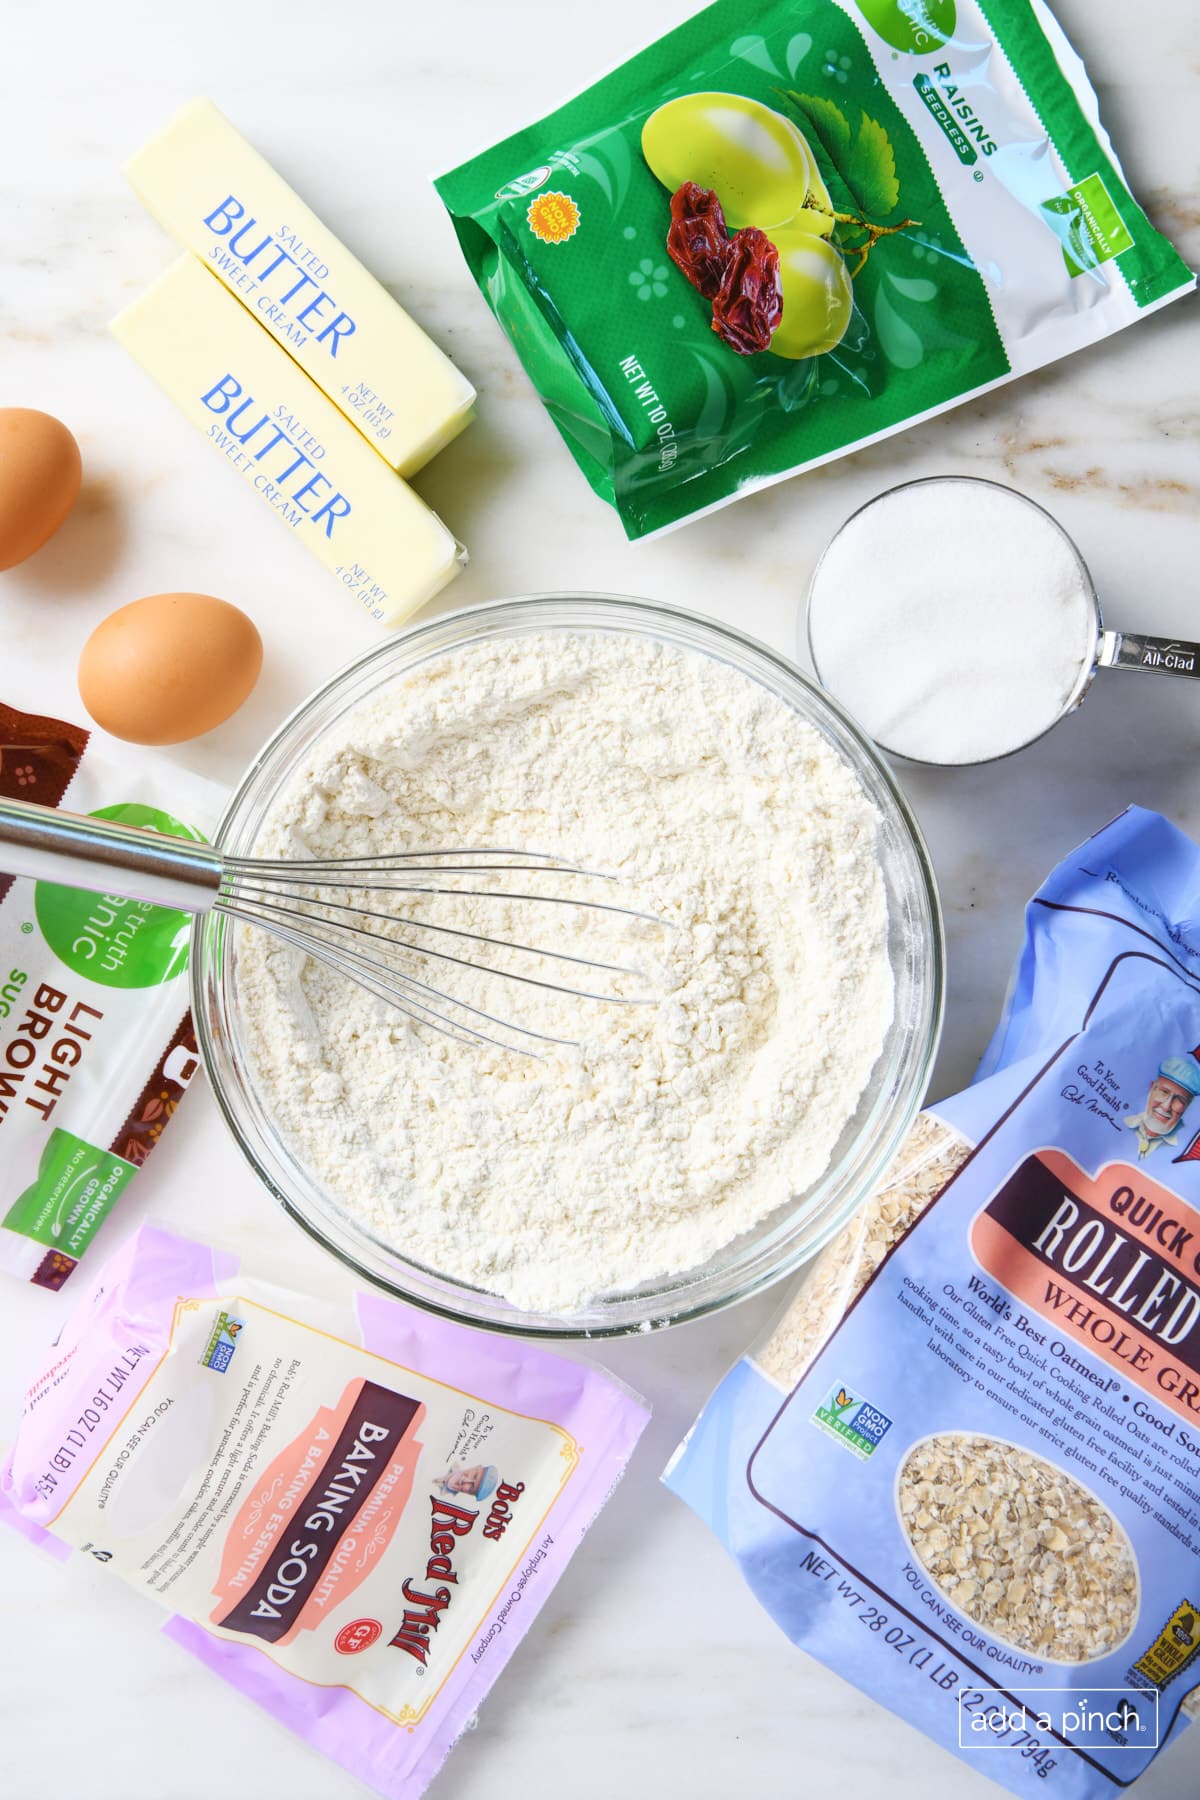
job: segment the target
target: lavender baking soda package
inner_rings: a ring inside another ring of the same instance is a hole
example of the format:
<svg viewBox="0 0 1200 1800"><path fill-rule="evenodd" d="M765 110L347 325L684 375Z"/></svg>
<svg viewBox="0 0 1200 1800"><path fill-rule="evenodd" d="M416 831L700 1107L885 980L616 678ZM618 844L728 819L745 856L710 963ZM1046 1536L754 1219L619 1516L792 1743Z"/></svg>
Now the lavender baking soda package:
<svg viewBox="0 0 1200 1800"><path fill-rule="evenodd" d="M236 1260L147 1225L98 1274L27 1392L23 1419L0 1481L0 1517L63 1557L78 1548L169 1609L166 1632L232 1685L390 1800L420 1794L520 1641L622 1472L649 1415L643 1404L603 1372L509 1338L488 1337L363 1291L346 1314L239 1274Z"/></svg>
<svg viewBox="0 0 1200 1800"><path fill-rule="evenodd" d="M1162 817L1131 808L1065 860L1034 897L1012 995L975 1085L922 1114L879 1192L815 1262L785 1314L715 1392L664 1478L725 1541L766 1608L794 1641L1015 1794L1096 1800L1126 1787L1200 1714L1200 870L1200 850Z"/></svg>

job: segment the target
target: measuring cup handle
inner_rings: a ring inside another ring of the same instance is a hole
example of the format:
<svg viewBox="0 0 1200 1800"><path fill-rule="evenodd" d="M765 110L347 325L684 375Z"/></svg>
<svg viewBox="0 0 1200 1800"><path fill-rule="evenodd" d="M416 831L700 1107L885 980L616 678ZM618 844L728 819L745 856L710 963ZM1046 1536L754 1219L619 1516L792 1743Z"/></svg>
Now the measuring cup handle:
<svg viewBox="0 0 1200 1800"><path fill-rule="evenodd" d="M1200 642L1166 638L1144 634L1104 630L1098 660L1099 666L1123 670L1135 670L1200 680Z"/></svg>

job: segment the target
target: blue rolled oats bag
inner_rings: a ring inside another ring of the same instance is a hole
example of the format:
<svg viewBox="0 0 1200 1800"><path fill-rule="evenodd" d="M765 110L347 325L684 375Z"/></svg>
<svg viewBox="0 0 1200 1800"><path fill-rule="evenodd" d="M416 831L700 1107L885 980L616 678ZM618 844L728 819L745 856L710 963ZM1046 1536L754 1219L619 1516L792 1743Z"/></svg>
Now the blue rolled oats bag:
<svg viewBox="0 0 1200 1800"><path fill-rule="evenodd" d="M970 1089L922 1113L879 1191L815 1262L771 1334L741 1360L714 1394L663 1478L724 1540L759 1599L794 1641L1014 1794L1097 1800L1129 1786L1200 1712L1200 849L1162 817L1131 807L1055 869L1028 907L1025 942L1002 1021Z"/></svg>

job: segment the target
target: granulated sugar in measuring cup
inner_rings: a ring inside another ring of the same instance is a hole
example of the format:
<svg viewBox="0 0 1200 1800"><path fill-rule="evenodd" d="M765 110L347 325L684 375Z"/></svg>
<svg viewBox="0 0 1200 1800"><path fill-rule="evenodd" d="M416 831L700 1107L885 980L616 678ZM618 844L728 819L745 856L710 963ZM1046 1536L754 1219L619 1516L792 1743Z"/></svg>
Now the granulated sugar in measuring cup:
<svg viewBox="0 0 1200 1800"><path fill-rule="evenodd" d="M927 763L960 766L992 760L1030 745L1082 701L1098 667L1133 668L1194 677L1200 670L1200 646L1105 629L1091 575L1073 540L1045 510L1012 489L975 477L935 477L889 489L852 515L833 538L814 572L808 602L808 642L817 677L888 753Z"/></svg>

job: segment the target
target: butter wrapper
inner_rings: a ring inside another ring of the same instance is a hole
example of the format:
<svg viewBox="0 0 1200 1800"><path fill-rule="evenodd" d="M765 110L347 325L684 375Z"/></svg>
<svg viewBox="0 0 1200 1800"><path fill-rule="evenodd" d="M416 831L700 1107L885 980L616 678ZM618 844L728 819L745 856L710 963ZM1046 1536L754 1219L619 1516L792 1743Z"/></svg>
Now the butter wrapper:
<svg viewBox="0 0 1200 1800"><path fill-rule="evenodd" d="M471 419L475 393L471 384L360 262L332 234L208 99L187 104L167 127L129 161L124 172L144 205L183 246L195 253L396 471L411 475L457 435Z"/></svg>
<svg viewBox="0 0 1200 1800"><path fill-rule="evenodd" d="M196 259L186 254L113 322L112 331L256 495L333 572L347 592L380 624L397 625L438 592L457 573L465 554L445 526L337 411L309 378Z"/></svg>

